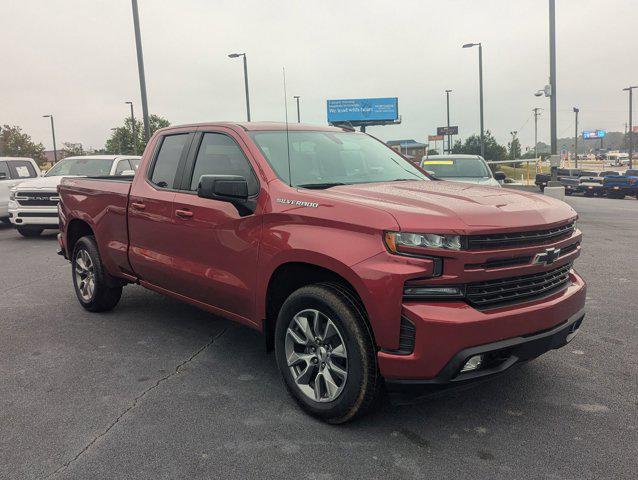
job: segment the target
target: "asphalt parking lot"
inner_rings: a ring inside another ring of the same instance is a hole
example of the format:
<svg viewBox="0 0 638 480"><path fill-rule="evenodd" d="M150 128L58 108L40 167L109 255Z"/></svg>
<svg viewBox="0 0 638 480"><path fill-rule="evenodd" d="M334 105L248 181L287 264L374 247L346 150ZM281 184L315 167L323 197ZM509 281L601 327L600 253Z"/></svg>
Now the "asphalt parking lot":
<svg viewBox="0 0 638 480"><path fill-rule="evenodd" d="M583 253L576 266L589 284L586 320L574 342L477 388L409 406L386 405L360 421L339 427L325 425L301 413L283 387L272 354L265 354L260 334L135 286L126 287L120 306L108 314L89 314L80 307L72 290L69 264L56 254L55 233L28 240L4 225L0 229L0 474L1 479L278 478L325 480L347 478L602 479L636 478L638 462L638 200L568 198L581 216L579 224L584 233Z"/></svg>

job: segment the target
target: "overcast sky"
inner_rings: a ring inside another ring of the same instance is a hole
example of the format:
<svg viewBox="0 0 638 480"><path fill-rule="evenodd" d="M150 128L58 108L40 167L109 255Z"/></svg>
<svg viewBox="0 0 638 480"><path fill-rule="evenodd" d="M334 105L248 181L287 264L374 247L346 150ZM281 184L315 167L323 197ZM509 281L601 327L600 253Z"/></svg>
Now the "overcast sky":
<svg viewBox="0 0 638 480"><path fill-rule="evenodd" d="M246 120L241 59L227 59L228 52L247 52L253 120L284 120L282 67L286 66L290 119L295 119L294 95L301 95L302 122L326 124L326 98L398 97L402 125L368 129L383 140L409 138L423 141L445 122L445 89L451 89L451 116L463 139L479 130L477 49L460 49L464 42L484 43L485 126L504 144L516 129L524 146L533 144L532 107L544 108L539 124L539 140L549 141L549 101L532 95L548 81L548 0L450 0L440 1L316 0L231 0L139 0L150 112L167 117L173 124L222 120ZM85 147L102 147L113 126L120 124L129 111L125 101L132 99L141 117L140 97L130 0L0 0L0 36L3 45L0 60L0 124L16 124L51 149L49 124L42 114L54 113L58 145L66 141L83 143ZM627 119L627 95L621 88L638 84L636 53L638 6L637 0L557 0L558 104L558 137L573 135L573 106L580 106L580 130L600 128L621 132Z"/></svg>

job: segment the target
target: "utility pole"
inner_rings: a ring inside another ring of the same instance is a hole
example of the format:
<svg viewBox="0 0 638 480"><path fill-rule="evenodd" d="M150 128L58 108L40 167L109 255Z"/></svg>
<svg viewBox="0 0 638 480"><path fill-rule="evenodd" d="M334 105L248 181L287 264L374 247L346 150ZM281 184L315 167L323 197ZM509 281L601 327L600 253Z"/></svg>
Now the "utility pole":
<svg viewBox="0 0 638 480"><path fill-rule="evenodd" d="M247 121L250 122L251 120L250 108L249 91L248 81L247 64L247 60L246 53L233 53L228 55L229 58L234 58L243 57L243 67L244 73L245 93L247 114Z"/></svg>
<svg viewBox="0 0 638 480"><path fill-rule="evenodd" d="M512 141L510 144L510 154L514 154L513 153L512 148L514 144L514 139L515 141L518 132L517 131L513 131L509 133L512 135ZM515 158L515 157L516 156L512 155L512 160L516 159Z"/></svg>
<svg viewBox="0 0 638 480"><path fill-rule="evenodd" d="M537 149L538 141L537 137L538 127L538 118L540 114L539 112L541 109L537 107L533 109L534 115L534 154L535 158L538 158L538 153Z"/></svg>
<svg viewBox="0 0 638 480"><path fill-rule="evenodd" d="M296 99L297 114L297 118L299 124L300 122L300 96L294 96L292 97Z"/></svg>
<svg viewBox="0 0 638 480"><path fill-rule="evenodd" d="M138 7L137 0L132 0L132 6L134 26L136 46L137 57L139 78L142 104L144 128L145 133L144 137L147 142L151 138L148 108L146 87L144 65L139 18Z"/></svg>
<svg viewBox="0 0 638 480"><path fill-rule="evenodd" d="M478 45L479 59L479 78L480 100L480 139L481 155L484 159L485 157L484 126L484 119L483 96L483 77L482 54L482 43L468 43L463 45L462 48L470 48Z"/></svg>
<svg viewBox="0 0 638 480"><path fill-rule="evenodd" d="M134 155L137 155L137 142L136 129L134 113L134 109L133 102L131 101L124 102L130 105L131 117L132 142L132 150Z"/></svg>
<svg viewBox="0 0 638 480"><path fill-rule="evenodd" d="M550 103L550 119L551 141L551 154L554 155L558 153L557 136L557 102L556 79L556 49L555 26L555 0L549 0L549 38L550 60L550 86L551 90Z"/></svg>
<svg viewBox="0 0 638 480"><path fill-rule="evenodd" d="M447 113L447 122L448 136L447 134L448 142L448 148L447 152L451 154L451 135L449 134L450 126L450 105L449 94L453 91L451 90L445 90L446 95Z"/></svg>
<svg viewBox="0 0 638 480"><path fill-rule="evenodd" d="M575 166L574 168L578 169L578 120L579 108L573 106L573 110L575 114L575 125L574 146L574 150Z"/></svg>
<svg viewBox="0 0 638 480"><path fill-rule="evenodd" d="M629 160L629 169L633 169L633 162L632 158L633 154L633 118L632 114L633 106L633 97L632 99L633 89L638 88L638 86L630 86L622 90L629 92L629 124L628 128L629 138L629 146L628 150Z"/></svg>
<svg viewBox="0 0 638 480"><path fill-rule="evenodd" d="M43 115L43 118L49 118L50 120L51 127L52 133L53 146L54 154L54 163L57 163L57 151L55 134L54 123L54 119L52 114L48 114L50 115Z"/></svg>

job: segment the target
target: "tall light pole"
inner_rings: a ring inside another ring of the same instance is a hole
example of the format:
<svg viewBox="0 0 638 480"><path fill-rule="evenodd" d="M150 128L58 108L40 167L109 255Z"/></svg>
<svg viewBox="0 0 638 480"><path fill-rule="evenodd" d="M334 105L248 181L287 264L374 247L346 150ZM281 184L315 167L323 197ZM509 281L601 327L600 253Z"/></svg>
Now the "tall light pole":
<svg viewBox="0 0 638 480"><path fill-rule="evenodd" d="M629 160L629 169L633 169L632 155L633 157L633 116L632 112L633 108L633 100L632 96L633 89L638 88L638 86L629 86L631 87L624 88L623 91L629 91L629 125L628 129L629 135L629 146L628 150Z"/></svg>
<svg viewBox="0 0 638 480"><path fill-rule="evenodd" d="M482 55L482 45L479 41L479 43L468 43L463 45L462 48L470 48L478 45L479 59L479 78L480 100L480 132L481 154L482 157L485 157L484 127L484 120L483 97L483 78Z"/></svg>
<svg viewBox="0 0 638 480"><path fill-rule="evenodd" d="M578 166L578 120L579 108L575 107L573 107L573 111L575 115L575 128L574 145L574 149L575 167L577 170Z"/></svg>
<svg viewBox="0 0 638 480"><path fill-rule="evenodd" d="M450 111L449 94L453 91L446 88L445 92L446 94L447 114L448 142L448 153L451 153L451 135L449 134L450 122Z"/></svg>
<svg viewBox="0 0 638 480"><path fill-rule="evenodd" d="M540 114L539 112L541 109L537 107L533 109L534 115L534 154L535 158L538 158L537 146L538 144L538 134L537 136L538 128L538 117Z"/></svg>
<svg viewBox="0 0 638 480"><path fill-rule="evenodd" d="M137 155L137 142L136 129L134 113L134 108L133 103L132 101L128 101L124 103L130 105L131 119L132 141L132 148L133 154Z"/></svg>
<svg viewBox="0 0 638 480"><path fill-rule="evenodd" d="M549 31L550 77L550 120L551 142L551 154L555 156L558 152L557 129L557 101L556 78L556 46L555 23L555 0L549 0Z"/></svg>
<svg viewBox="0 0 638 480"><path fill-rule="evenodd" d="M512 141L510 144L510 153L514 153L512 151L512 147L516 138L518 131L511 131L510 133L512 137ZM515 159L513 155L512 161L513 160Z"/></svg>
<svg viewBox="0 0 638 480"><path fill-rule="evenodd" d="M229 58L234 58L243 57L244 78L245 84L246 110L247 108L247 121L250 122L251 120L250 110L249 93L248 81L247 64L247 58L245 53L233 53L228 55Z"/></svg>
<svg viewBox="0 0 638 480"><path fill-rule="evenodd" d="M57 151L55 135L54 123L54 119L52 114L48 114L50 115L43 115L43 118L49 118L50 120L52 135L53 141L54 159L54 163L58 162L57 161Z"/></svg>
<svg viewBox="0 0 638 480"><path fill-rule="evenodd" d="M296 99L297 114L297 118L299 124L300 122L300 96L294 96L292 97Z"/></svg>
<svg viewBox="0 0 638 480"><path fill-rule="evenodd" d="M142 104L144 128L146 142L151 138L148 108L146 87L143 55L142 47L137 0L132 0L132 6L135 36L137 57L139 78Z"/></svg>

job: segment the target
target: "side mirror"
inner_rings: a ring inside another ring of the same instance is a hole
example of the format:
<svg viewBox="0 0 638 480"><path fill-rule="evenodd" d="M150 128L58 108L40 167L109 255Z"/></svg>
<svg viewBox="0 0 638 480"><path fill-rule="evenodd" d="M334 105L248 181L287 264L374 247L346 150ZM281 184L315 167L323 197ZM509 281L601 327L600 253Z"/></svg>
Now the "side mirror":
<svg viewBox="0 0 638 480"><path fill-rule="evenodd" d="M506 179L506 175L505 173L501 171L498 171L494 173L494 176L495 180L499 181L503 181Z"/></svg>
<svg viewBox="0 0 638 480"><path fill-rule="evenodd" d="M197 191L199 197L232 203L236 208L242 217L253 213L256 206L256 200L249 198L247 179L243 176L231 175L201 175Z"/></svg>
<svg viewBox="0 0 638 480"><path fill-rule="evenodd" d="M5 172L0 172L0 180L4 180L7 179L7 176Z"/></svg>

